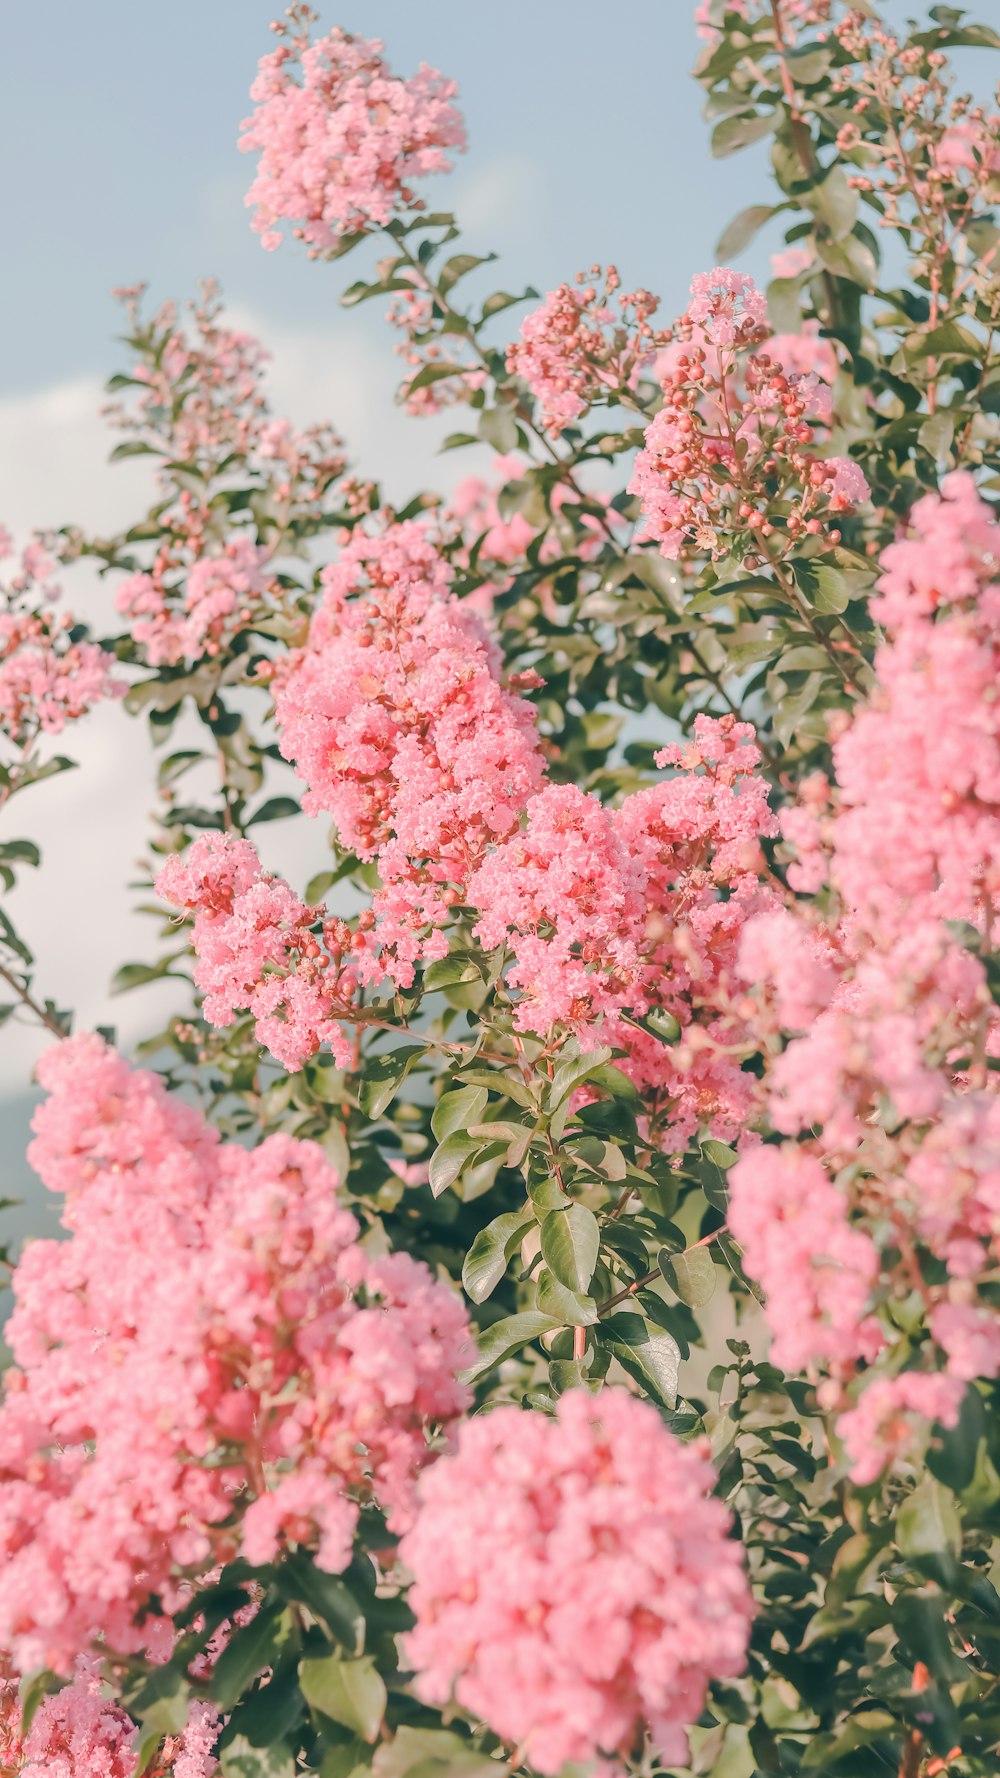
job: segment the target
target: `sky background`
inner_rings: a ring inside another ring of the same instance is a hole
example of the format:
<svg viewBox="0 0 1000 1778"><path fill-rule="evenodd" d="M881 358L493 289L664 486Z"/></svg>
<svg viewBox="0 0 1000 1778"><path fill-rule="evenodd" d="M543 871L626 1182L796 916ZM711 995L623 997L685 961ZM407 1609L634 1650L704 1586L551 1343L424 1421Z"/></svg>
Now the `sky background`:
<svg viewBox="0 0 1000 1778"><path fill-rule="evenodd" d="M406 419L391 401L399 370L378 302L348 313L337 306L341 287L364 273L376 250L362 247L343 267L312 264L292 244L266 254L251 231L243 200L253 166L235 147L258 57L270 47L271 0L172 0L168 8L129 0L52 0L5 10L0 109L6 151L0 158L0 204L6 241L0 337L0 519L21 539L31 527L77 522L94 531L131 523L144 502L144 473L135 463L106 467L108 441L99 417L104 377L125 366L112 287L145 279L155 300L189 297L203 275L219 277L235 320L257 332L272 352L272 402L299 424L328 419L345 435L355 465L398 499L423 483L447 488L470 462L434 456L439 437L455 425ZM714 163L690 70L698 48L688 0L503 0L353 0L348 9L322 5L320 22L383 38L393 70L405 76L425 60L458 80L470 145L452 177L427 182L434 207L456 210L469 251L498 251L495 288L551 287L596 260L617 263L625 281L657 290L668 318L681 309L692 273L713 264L716 238L734 212L768 197L765 147ZM144 728L105 708L78 728L69 747L83 769L50 782L11 808L3 838L29 833L44 846L44 869L12 898L11 912L40 953L39 988L76 1007L79 1027L114 1022L130 1043L167 1008L142 995L110 1002L106 986L117 963L151 953L151 928L133 913L127 883L143 842L151 765ZM25 1190L24 1142L32 1095L26 1085L37 1046L20 1026L0 1029L0 1194ZM67 599L100 629L109 622L110 588L79 574L67 581ZM316 865L306 834L286 870L300 885ZM742 268L766 275L768 238L742 256Z"/></svg>

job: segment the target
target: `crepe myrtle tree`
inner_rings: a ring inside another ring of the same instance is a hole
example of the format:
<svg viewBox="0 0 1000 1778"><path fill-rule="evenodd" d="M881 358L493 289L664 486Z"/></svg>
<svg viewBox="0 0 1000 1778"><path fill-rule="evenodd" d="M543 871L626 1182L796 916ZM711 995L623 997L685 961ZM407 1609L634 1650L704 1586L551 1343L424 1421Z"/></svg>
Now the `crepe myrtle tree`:
<svg viewBox="0 0 1000 1778"><path fill-rule="evenodd" d="M698 66L716 155L769 143L772 189L729 225L679 318L599 263L544 294L493 289L489 262L425 196L466 142L454 84L432 68L394 75L382 47L292 5L260 65L240 139L254 166L248 201L264 248L308 252L320 277L359 267L341 300L387 304L410 414L456 413L446 451L479 446L476 474L397 509L357 475L330 427L298 430L268 407L260 344L230 327L212 284L185 312L125 289L127 368L111 379L115 455L149 458L156 499L121 536L57 529L9 558L0 625L1 802L71 764L51 743L102 697L149 725L160 758L144 891L162 939L117 974L122 992L170 976L181 1009L128 1060L108 1032L75 1033L45 967L0 914L4 1017L47 1027L30 1163L61 1200L65 1239L29 1242L13 1271L0 1451L0 1771L63 1778L444 1778L800 1774L909 1778L995 1774L1000 1751L999 1318L1000 531L998 114L955 88L949 52L1000 49L997 32L942 4L898 36L864 0L706 0ZM97 640L57 603L56 577L96 562L108 594ZM270 869L302 815L312 880ZM764 291L738 265L758 229L776 248ZM4 815L3 882L40 861Z"/></svg>

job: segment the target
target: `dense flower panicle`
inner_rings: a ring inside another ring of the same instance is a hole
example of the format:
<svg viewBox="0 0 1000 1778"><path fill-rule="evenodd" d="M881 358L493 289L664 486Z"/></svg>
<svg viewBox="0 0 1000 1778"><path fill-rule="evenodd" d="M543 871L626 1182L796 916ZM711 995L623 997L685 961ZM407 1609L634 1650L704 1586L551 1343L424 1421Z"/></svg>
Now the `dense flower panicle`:
<svg viewBox="0 0 1000 1778"><path fill-rule="evenodd" d="M42 1698L23 1746L23 1762L12 1769L23 1778L138 1778L138 1730L127 1714L108 1699L96 1661L82 1659L71 1682L55 1693Z"/></svg>
<svg viewBox="0 0 1000 1778"><path fill-rule="evenodd" d="M281 750L309 785L303 807L332 814L342 844L378 861L384 887L374 902L383 944L382 963L404 987L413 979L413 960L423 954L427 931L441 924L487 847L511 831L543 775L533 707L500 684L498 652L475 611L449 593L451 573L420 524L390 525L380 536L356 535L323 576L324 598L312 621L307 647L292 659L275 688Z"/></svg>
<svg viewBox="0 0 1000 1778"><path fill-rule="evenodd" d="M971 476L961 473L945 478L941 497L925 496L912 512L913 535L887 548L874 610L891 637L876 658L879 692L836 744L835 758L843 812L837 822L832 875L847 904L884 935L893 935L925 915L979 922L985 898L1000 898L1000 702L995 695L1000 672L1000 526L977 492Z"/></svg>
<svg viewBox="0 0 1000 1778"><path fill-rule="evenodd" d="M869 498L868 485L857 463L841 457L822 458L815 448L818 433L831 421L830 364L820 341L810 342L809 358L793 353L785 340L770 338L765 298L750 278L721 267L693 279L688 307L673 329L671 344L656 361L665 399L647 429L629 487L642 503L647 535L659 542L662 554L674 560L690 548L716 557L730 552L735 534L754 552L780 527L782 537L825 533L833 544L841 538L834 520Z"/></svg>
<svg viewBox="0 0 1000 1778"><path fill-rule="evenodd" d="M423 207L413 184L430 173L450 171L449 149L465 149L464 120L454 103L457 85L425 64L407 80L391 75L380 41L352 35L337 27L311 44L308 29L316 16L307 5L289 7L289 23L273 26L281 39L276 49L263 57L250 93L256 108L243 125L239 148L260 154L257 171L245 202L256 210L252 224L269 250L281 244L280 222L294 223L293 234L306 242L312 255L331 249L345 235L383 226L395 215Z"/></svg>
<svg viewBox="0 0 1000 1778"><path fill-rule="evenodd" d="M61 593L51 579L56 567L39 539L34 540L23 549L18 569L0 589L0 732L18 747L28 747L40 733L58 734L102 699L123 696L127 686L113 679L111 657L97 644L72 638L75 621L70 612L51 610ZM0 560L13 553L9 534L0 526Z"/></svg>
<svg viewBox="0 0 1000 1778"><path fill-rule="evenodd" d="M564 1763L630 1751L644 1723L667 1765L687 1763L686 1727L699 1717L708 1681L735 1675L743 1668L752 1607L738 1545L728 1537L729 1514L711 1494L713 1472L697 1448L674 1440L653 1408L621 1390L606 1388L596 1397L577 1389L561 1396L554 1418L505 1406L463 1425L455 1455L441 1459L421 1482L421 1510L399 1553L415 1579L409 1599L418 1622L403 1644L421 1698L441 1706L453 1697L543 1773L557 1773Z"/></svg>
<svg viewBox="0 0 1000 1778"><path fill-rule="evenodd" d="M698 716L690 743L664 749L656 763L681 767L677 776L626 798L619 810L609 810L574 786L549 786L528 804L527 825L487 858L469 884L468 899L480 914L475 934L487 949L507 943L516 957L506 980L520 991L515 1020L518 1028L544 1034L553 1023L568 1026L586 1047L610 1039L628 1052L626 1067L650 1098L665 1143L680 1147L702 1126L726 1140L742 1131L752 1099L752 1081L741 1072L736 1052L747 1031L739 1006L746 988L735 963L739 934L746 920L769 904L770 892L759 884L760 839L776 832L750 724ZM641 1016L656 1008L671 1014L683 1028L681 1045L669 1047L620 1015Z"/></svg>
<svg viewBox="0 0 1000 1778"><path fill-rule="evenodd" d="M518 1029L545 1032L553 1023L565 1023L585 1041L597 1044L601 1016L639 1000L640 954L636 943L646 909L643 875L618 835L614 813L575 785L548 785L528 804L526 828L488 856L469 883L469 898L480 914L474 933L487 950L509 942L517 956L507 980L521 991L516 1017Z"/></svg>
<svg viewBox="0 0 1000 1778"><path fill-rule="evenodd" d="M1000 529L969 475L954 474L913 509L910 532L885 550L874 609L887 635L875 659L876 684L835 743L836 785L815 777L781 825L800 856L788 879L801 892L828 891L825 921L809 901L751 922L742 937L741 964L760 985L760 1015L771 1056L765 1084L770 1123L790 1141L746 1155L732 1171L734 1232L746 1247L747 1270L764 1284L780 1363L811 1334L801 1293L816 1292L815 1264L829 1252L848 1272L828 1300L838 1339L824 1326L813 1352L846 1384L854 1357L868 1357L865 1298L871 1285L923 1295L931 1338L922 1361L942 1367L872 1375L853 1406L832 1390L855 1481L871 1482L893 1458L917 1450L931 1420L953 1425L965 1384L1000 1372L1000 1340L989 1298L980 1295L1000 1253L1000 1095L986 1061L999 1047L996 1015L976 937L994 929L1000 880ZM788 1211L771 1214L788 1181L801 1183L809 1227L801 1241ZM837 1244L816 1234L816 1222L839 1224ZM924 1272L921 1249L939 1263Z"/></svg>
<svg viewBox="0 0 1000 1778"><path fill-rule="evenodd" d="M744 1153L728 1175L731 1194L730 1229L744 1251L746 1267L766 1290L773 1362L786 1371L806 1370L816 1359L828 1364L852 1364L858 1357L873 1359L882 1342L876 1321L866 1313L879 1270L878 1251L868 1235L849 1225L849 1203L817 1158L801 1148L760 1145Z"/></svg>
<svg viewBox="0 0 1000 1778"><path fill-rule="evenodd" d="M840 1416L836 1426L851 1465L851 1479L860 1487L876 1481L888 1464L901 1460L917 1461L925 1447L930 1426L937 1422L948 1428L956 1426L964 1384L953 1376L908 1370L892 1378L879 1376L868 1382L857 1405Z"/></svg>
<svg viewBox="0 0 1000 1778"><path fill-rule="evenodd" d="M340 1067L350 1065L353 1044L338 1019L352 1008L359 979L351 950L364 950L364 937L351 933L343 921L328 919L324 907L308 908L284 881L263 870L251 841L212 832L198 837L183 858L174 853L157 874L156 891L165 901L194 913L195 983L204 995L204 1017L219 1027L229 1026L243 1009L253 1014L257 1037L290 1072L297 1069L326 1042Z"/></svg>
<svg viewBox="0 0 1000 1778"><path fill-rule="evenodd" d="M541 306L522 321L519 340L507 347L507 370L526 382L541 409L541 424L548 433L558 434L577 421L596 400L611 400L634 385L639 372L665 337L649 324L658 307L658 299L646 290L620 293L621 280L614 265L603 270L598 264L577 275L575 284L563 284L548 294Z"/></svg>
<svg viewBox="0 0 1000 1778"><path fill-rule="evenodd" d="M450 1423L468 1401L457 1377L467 1340L468 1322L459 1299L406 1253L371 1259L358 1244L357 1222L336 1200L336 1179L318 1146L276 1135L251 1153L221 1142L193 1110L168 1096L156 1078L128 1068L99 1038L89 1036L70 1040L44 1056L38 1071L51 1096L37 1115L32 1157L46 1182L77 1194L67 1219L70 1240L30 1242L16 1271L9 1339L14 1358L0 1415L0 1632L25 1670L48 1664L65 1673L96 1636L122 1654L147 1648L168 1616L191 1578L243 1551L252 1562L268 1561L288 1542L314 1545L320 1565L339 1571L348 1561L360 1503L375 1497L399 1529L412 1515L414 1475L429 1455L428 1430Z"/></svg>

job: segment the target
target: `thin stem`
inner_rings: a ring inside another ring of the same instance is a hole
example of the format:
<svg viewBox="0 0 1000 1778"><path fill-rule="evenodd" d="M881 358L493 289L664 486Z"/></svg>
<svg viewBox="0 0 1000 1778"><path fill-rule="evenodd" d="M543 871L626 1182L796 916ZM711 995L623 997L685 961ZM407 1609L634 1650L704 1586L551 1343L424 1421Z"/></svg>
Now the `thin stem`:
<svg viewBox="0 0 1000 1778"><path fill-rule="evenodd" d="M6 966L0 963L0 978L7 982L21 1002L42 1025L58 1038L63 1039L67 1034L54 1017L47 1012L35 999L30 992Z"/></svg>

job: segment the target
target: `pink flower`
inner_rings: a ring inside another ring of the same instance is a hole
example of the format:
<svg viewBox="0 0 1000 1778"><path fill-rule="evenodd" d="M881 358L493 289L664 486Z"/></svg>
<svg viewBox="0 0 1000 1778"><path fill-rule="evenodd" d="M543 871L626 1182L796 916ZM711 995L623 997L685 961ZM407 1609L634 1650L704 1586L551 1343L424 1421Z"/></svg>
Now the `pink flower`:
<svg viewBox="0 0 1000 1778"><path fill-rule="evenodd" d="M288 10L293 26L275 25L283 41L262 59L250 93L257 107L243 125L239 145L244 152L259 152L258 170L245 200L256 212L252 223L267 249L280 245L279 222L291 221L313 256L334 247L344 235L383 226L395 214L423 207L412 185L424 176L452 168L445 150L466 147L462 117L453 102L458 87L426 64L407 80L391 75L379 41L353 36L337 27L314 43L308 41L308 9L294 6Z"/></svg>
<svg viewBox="0 0 1000 1778"><path fill-rule="evenodd" d="M307 908L284 881L263 871L251 842L233 836L211 833L197 838L183 860L176 853L160 868L155 889L166 901L194 912L195 982L204 995L204 1016L219 1027L231 1025L242 1008L253 1014L257 1037L289 1071L296 1071L324 1044L329 1044L339 1067L351 1066L352 1044L337 1017L352 1010L359 976L351 960L352 947L364 948L364 942L340 921L326 919L324 908Z"/></svg>
<svg viewBox="0 0 1000 1778"><path fill-rule="evenodd" d="M42 1697L24 1744L20 1778L135 1778L138 1771L138 1731L129 1717L108 1699L96 1661L82 1660L71 1682L55 1693Z"/></svg>
<svg viewBox="0 0 1000 1778"><path fill-rule="evenodd" d="M893 1378L877 1377L865 1387L856 1406L839 1417L836 1428L851 1462L851 1480L858 1486L866 1486L877 1480L887 1466L897 1461L915 1459L931 1423L938 1421L948 1429L956 1426L964 1385L954 1377L908 1370Z"/></svg>
<svg viewBox="0 0 1000 1778"><path fill-rule="evenodd" d="M252 1152L222 1141L192 1108L168 1094L157 1077L132 1069L97 1037L83 1035L46 1052L38 1073L50 1096L35 1114L31 1159L47 1186L67 1193L66 1240L30 1242L15 1272L8 1335L13 1358L0 1411L0 1635L25 1670L46 1664L64 1673L95 1641L124 1656L154 1646L199 1575L243 1550L249 1561L275 1559L287 1545L309 1546L333 1570L346 1566L360 1503L376 1499L397 1531L412 1520L415 1475L429 1457L428 1433L451 1425L470 1399L456 1376L467 1355L468 1321L458 1296L406 1253L374 1259L358 1244L358 1224L337 1200L335 1177L318 1145L273 1135Z"/></svg>
<svg viewBox="0 0 1000 1778"><path fill-rule="evenodd" d="M633 383L661 337L649 325L659 300L644 290L619 295L620 279L615 266L607 268L603 289L598 289L601 267L577 275L576 285L563 284L547 295L542 305L523 320L519 339L507 349L507 369L526 382L541 409L541 425L554 435L576 422L597 399L610 400Z"/></svg>
<svg viewBox="0 0 1000 1778"><path fill-rule="evenodd" d="M767 1318L773 1334L772 1359L781 1369L802 1370L816 1360L841 1364L876 1355L882 1339L868 1312L869 1299L878 1276L878 1252L868 1235L850 1226L847 1197L831 1182L820 1160L792 1144L779 1148L761 1145L746 1151L728 1174L731 1191L730 1228L744 1250L746 1270L762 1284L767 1298Z"/></svg>
<svg viewBox="0 0 1000 1778"><path fill-rule="evenodd" d="M441 1458L422 1482L420 1512L399 1553L415 1579L409 1599L418 1622L403 1644L421 1698L437 1706L454 1698L545 1775L597 1754L628 1753L644 1723L666 1765L687 1763L686 1727L699 1716L708 1682L743 1670L752 1605L738 1546L728 1536L729 1514L711 1494L712 1472L697 1448L677 1443L649 1404L609 1387L596 1396L574 1389L561 1397L554 1418L504 1405L462 1426L455 1455Z"/></svg>

